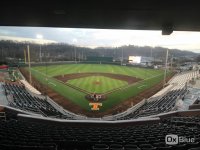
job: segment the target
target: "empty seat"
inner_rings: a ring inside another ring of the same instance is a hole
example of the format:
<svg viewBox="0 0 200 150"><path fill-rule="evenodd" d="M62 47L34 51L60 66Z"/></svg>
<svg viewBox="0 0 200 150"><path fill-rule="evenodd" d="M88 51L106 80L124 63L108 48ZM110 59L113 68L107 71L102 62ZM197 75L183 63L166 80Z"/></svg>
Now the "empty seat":
<svg viewBox="0 0 200 150"><path fill-rule="evenodd" d="M109 146L105 144L96 144L91 148L94 150L108 150L109 148Z"/></svg>
<svg viewBox="0 0 200 150"><path fill-rule="evenodd" d="M56 150L56 147L52 146L37 146L39 145L35 146L31 146L17 145L12 145L0 144L1 150Z"/></svg>
<svg viewBox="0 0 200 150"><path fill-rule="evenodd" d="M152 150L157 149L150 144L142 144L138 146L142 149L140 150Z"/></svg>
<svg viewBox="0 0 200 150"><path fill-rule="evenodd" d="M110 150L123 150L123 146L120 144L111 144L110 146Z"/></svg>
<svg viewBox="0 0 200 150"><path fill-rule="evenodd" d="M138 145L128 144L124 146L124 149L127 150L139 150L141 149L136 146Z"/></svg>
<svg viewBox="0 0 200 150"><path fill-rule="evenodd" d="M197 148L191 148L187 150L200 150L200 147L195 147Z"/></svg>
<svg viewBox="0 0 200 150"><path fill-rule="evenodd" d="M157 143L153 143L153 146L156 147L157 150L164 150L164 149L168 150L172 149L172 146L166 145L166 143L164 142L159 142Z"/></svg>
<svg viewBox="0 0 200 150"><path fill-rule="evenodd" d="M172 149L173 147L173 150L183 150L187 149L186 144L181 144L179 145L173 145Z"/></svg>

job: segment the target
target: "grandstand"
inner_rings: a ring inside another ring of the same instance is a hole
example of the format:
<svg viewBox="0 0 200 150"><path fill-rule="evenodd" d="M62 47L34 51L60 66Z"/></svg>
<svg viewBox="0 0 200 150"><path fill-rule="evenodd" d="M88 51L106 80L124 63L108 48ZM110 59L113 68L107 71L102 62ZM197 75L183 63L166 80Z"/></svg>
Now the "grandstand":
<svg viewBox="0 0 200 150"><path fill-rule="evenodd" d="M60 112L49 103L45 98L41 98L34 96L33 96L26 90L24 86L20 85L5 83L0 83L5 92L6 98L7 96L8 104L9 106L20 109L25 111L34 113L39 114L43 116L54 117L64 117L62 113Z"/></svg>
<svg viewBox="0 0 200 150"><path fill-rule="evenodd" d="M199 3L194 1L163 1L155 0L149 1L145 0L137 1L126 0L121 2L113 1L67 1L63 2L59 1L38 2L34 1L9 1L1 2L0 16L0 64L8 64L8 66L0 66L0 150L200 150L200 64L200 55L192 52L199 49L199 33L189 31L200 31ZM129 62L128 56L140 56L139 64ZM172 38L155 36L158 29L164 35L169 35L174 31ZM146 34L146 32L131 31L128 29L143 30L153 30ZM80 32L73 27L84 29L84 32ZM182 36L182 31L187 31L186 36ZM51 27L62 27L52 31ZM121 29L127 29L122 35ZM103 29L99 32L94 31L98 29ZM181 67L183 63L188 65ZM103 34L104 29L107 34ZM112 29L109 33L107 29ZM116 28L119 32L114 32ZM143 38L144 34L148 38Z"/></svg>
<svg viewBox="0 0 200 150"><path fill-rule="evenodd" d="M37 113L42 114L45 116L49 116L56 115L54 116L60 115L58 111L54 108L44 99L39 99L41 98L31 96L24 88L25 87L17 85L11 84L5 84L3 85L2 85L5 90L5 94L9 97L10 97L9 101L9 105L13 107L21 109L27 111L29 111Z"/></svg>
<svg viewBox="0 0 200 150"><path fill-rule="evenodd" d="M181 96L185 94L187 90L186 89L182 89L180 90L173 90L169 92L161 98L153 101L147 102L136 110L123 118L124 119L133 119L135 118L148 116L157 114L162 113L168 112L172 110L172 108L174 108L177 97Z"/></svg>
<svg viewBox="0 0 200 150"><path fill-rule="evenodd" d="M167 84L164 88L149 98L142 101L123 112L115 115L111 115L100 118L92 118L84 116L80 114L75 114L63 108L46 95L43 95L31 86L25 80L16 82L0 81L0 88L0 148L3 150L27 150L25 149L34 150L98 150L161 150L165 149L172 150L186 150L200 147L200 127L199 123L200 119L200 113L199 109L189 109L194 103L198 104L199 96L199 90L193 82L199 80L199 71L189 71L176 74ZM192 142L185 142L174 145L166 144L165 136L172 134L189 138L196 139ZM185 107L177 107L181 104ZM180 100L182 103L178 103Z"/></svg>
<svg viewBox="0 0 200 150"><path fill-rule="evenodd" d="M200 69L200 55L192 52L199 50L199 34L192 31L200 31L200 11L198 1L163 1L155 0L149 1L145 0L137 1L130 0L120 1L67 1L63 2L59 1L38 2L34 1L8 1L1 2L0 16L0 66L0 91L0 150L200 150ZM138 56L138 63L130 63L129 56ZM169 35L174 31L172 38L157 36L158 30L164 35ZM82 32L77 31L74 27L85 30ZM154 30L147 33L139 30L149 30ZM127 29L123 34L120 29ZM54 26L63 28L58 28L51 30ZM112 29L110 33L107 29ZM132 33L132 29L137 30Z"/></svg>
<svg viewBox="0 0 200 150"><path fill-rule="evenodd" d="M176 75L168 82L168 86L164 88L160 91L148 99L146 100L141 101L141 102L124 112L120 114L113 116L113 118L118 119L134 119L134 118L150 116L171 111L175 109L176 103L178 99L182 99L189 91L187 86L190 80L199 78L199 74L198 71L192 71L188 72L182 73ZM193 101L187 104L192 104ZM192 89L189 90L192 91Z"/></svg>

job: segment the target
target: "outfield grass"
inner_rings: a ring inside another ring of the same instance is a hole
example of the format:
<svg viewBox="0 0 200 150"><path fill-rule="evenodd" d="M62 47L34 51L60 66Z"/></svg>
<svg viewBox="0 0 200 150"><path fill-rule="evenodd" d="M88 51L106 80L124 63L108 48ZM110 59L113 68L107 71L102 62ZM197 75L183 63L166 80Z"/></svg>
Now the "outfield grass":
<svg viewBox="0 0 200 150"><path fill-rule="evenodd" d="M141 92L149 88L163 80L163 76L164 72L161 70L148 69L123 66L110 65L100 64L69 64L65 65L53 65L46 68L45 66L35 67L32 68L32 73L34 77L42 83L47 85L56 91L60 94L86 110L91 111L91 108L88 103L90 103L85 98L85 94L68 86L52 77L59 75L75 73L94 72L112 73L119 74L128 75L142 79L144 80L140 81L124 90L117 91L107 95L107 100L103 101L103 105L99 111L104 111L116 105L122 101L128 98L135 96ZM94 81L91 77L84 77L86 78L72 79L69 83L79 87L90 91L94 91L94 87L90 83ZM95 92L99 90L103 91L106 85L106 91L112 87L116 82L116 81L112 83L107 81L107 77L103 77L102 80L104 87L96 86ZM121 81L114 86L123 86L125 81ZM74 80L82 80L82 82L77 82ZM48 80L46 80L46 75L48 76ZM109 81L115 79L109 78Z"/></svg>
<svg viewBox="0 0 200 150"><path fill-rule="evenodd" d="M128 85L129 84L125 81L114 79L108 77L100 76L88 76L90 77L86 77L70 80L69 79L68 83L85 90L91 93L104 93L111 90Z"/></svg>
<svg viewBox="0 0 200 150"><path fill-rule="evenodd" d="M158 70L142 68L131 67L114 65L98 64L67 64L65 65L53 65L45 67L45 66L34 67L34 69L45 74L46 74L51 77L64 74L78 73L91 72L112 73L117 74L127 75L143 79L151 77L164 72L162 70Z"/></svg>

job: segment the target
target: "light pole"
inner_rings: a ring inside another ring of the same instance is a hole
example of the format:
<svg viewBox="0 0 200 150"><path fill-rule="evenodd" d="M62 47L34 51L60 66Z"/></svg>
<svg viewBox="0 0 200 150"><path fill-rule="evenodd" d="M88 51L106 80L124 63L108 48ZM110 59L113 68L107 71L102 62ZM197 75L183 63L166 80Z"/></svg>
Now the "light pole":
<svg viewBox="0 0 200 150"><path fill-rule="evenodd" d="M172 71L173 63L173 56L172 54L171 61L171 69Z"/></svg>
<svg viewBox="0 0 200 150"><path fill-rule="evenodd" d="M40 46L40 55L39 53L40 57L39 55L40 61L41 62L42 62L42 58L41 51L41 43Z"/></svg>
<svg viewBox="0 0 200 150"><path fill-rule="evenodd" d="M83 49L82 51L82 55L81 56L83 62Z"/></svg>
<svg viewBox="0 0 200 150"><path fill-rule="evenodd" d="M41 46L43 43L42 44L43 35L39 34L38 35L37 33L36 38L40 40L39 43L40 41L40 48L39 57L39 61L42 62L42 57L41 50Z"/></svg>
<svg viewBox="0 0 200 150"><path fill-rule="evenodd" d="M76 46L74 46L75 54L75 64L76 62Z"/></svg>
<svg viewBox="0 0 200 150"><path fill-rule="evenodd" d="M152 60L152 46L151 48L151 56L150 54Z"/></svg>
<svg viewBox="0 0 200 150"><path fill-rule="evenodd" d="M168 60L168 55L169 49L167 48L166 56L165 65L165 71L164 76L163 89L166 83L166 79L167 69L168 64L167 66Z"/></svg>
<svg viewBox="0 0 200 150"><path fill-rule="evenodd" d="M121 65L123 65L123 56L124 58L123 54L124 56L123 51L123 45L122 47L122 54Z"/></svg>
<svg viewBox="0 0 200 150"><path fill-rule="evenodd" d="M76 58L77 53L76 55L77 51L76 53L76 47L77 39L73 39L72 41L74 46L74 48L75 60L74 58L76 64L77 59Z"/></svg>

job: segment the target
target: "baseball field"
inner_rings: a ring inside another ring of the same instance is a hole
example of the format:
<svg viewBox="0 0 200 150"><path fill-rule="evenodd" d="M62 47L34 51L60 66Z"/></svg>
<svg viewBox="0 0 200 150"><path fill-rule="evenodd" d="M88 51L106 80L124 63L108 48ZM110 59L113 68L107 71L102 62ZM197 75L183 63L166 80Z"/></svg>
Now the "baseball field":
<svg viewBox="0 0 200 150"><path fill-rule="evenodd" d="M90 95L95 94L103 95L106 97L102 100L98 100L102 103L102 105L99 111L103 112L119 104L120 102L125 101L132 97L136 96L140 93L146 90L151 88L163 80L164 72L163 70L159 70L133 67L113 65L101 64L66 64L62 65L53 65L32 67L31 69L32 75L37 81L46 86L73 103L87 111L91 111L91 106L88 104L94 100L86 98L86 95Z"/></svg>

